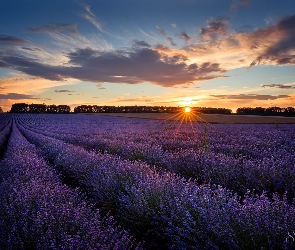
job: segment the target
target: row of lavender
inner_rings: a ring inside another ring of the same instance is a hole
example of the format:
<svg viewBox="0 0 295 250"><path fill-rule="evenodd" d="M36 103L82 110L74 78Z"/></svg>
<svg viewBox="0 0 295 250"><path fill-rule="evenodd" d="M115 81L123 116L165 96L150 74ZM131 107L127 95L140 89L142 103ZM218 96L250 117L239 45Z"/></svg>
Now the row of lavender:
<svg viewBox="0 0 295 250"><path fill-rule="evenodd" d="M149 165L143 162L125 160L117 156L88 151L81 147L72 145L52 137L43 135L28 127L29 122L41 125L42 116L32 117L18 116L19 128L27 138L41 149L45 157L52 162L71 181L84 189L97 205L103 210L110 211L121 224L132 231L140 239L144 238L148 248L163 247L174 249L259 249L263 248L276 249L292 249L294 243L291 237L295 230L295 204L288 204L286 197L282 199L275 195L270 199L263 193L259 196L249 191L241 198L221 186L217 186L213 188L208 185L199 185L195 182L186 180L169 172L159 172ZM46 120L50 123L61 127L56 120ZM121 122L117 119L118 125L125 126ZM66 131L60 130L61 134ZM87 128L93 131L92 127Z"/></svg>
<svg viewBox="0 0 295 250"><path fill-rule="evenodd" d="M11 129L12 121L11 117L9 115L5 114L4 115L0 115L0 152L2 156L2 150L4 153L5 142L6 144L7 139Z"/></svg>
<svg viewBox="0 0 295 250"><path fill-rule="evenodd" d="M286 191L290 202L295 196L295 125L283 125L279 128L273 125L199 125L183 124L178 130L179 124L175 124L176 129L164 130L166 122L160 121L150 121L139 119L129 119L123 118L82 115L68 118L61 116L53 122L44 118L37 120L24 120L25 125L37 132L81 146L87 149L91 149L118 155L128 160L142 160L161 169L165 169L185 177L195 179L199 183L210 183L221 185L241 194L245 193L248 189L253 190L260 194L264 191L269 194L277 193L282 197Z"/></svg>
<svg viewBox="0 0 295 250"><path fill-rule="evenodd" d="M71 189L60 182L60 177L54 169L46 163L45 159L41 158L36 147L28 142L19 131L15 124L13 124L5 155L0 165L0 249L133 249L136 247L133 238L125 231L119 228L111 217L106 217L102 218L97 209L85 201L83 196L80 191ZM13 122L13 119L9 119L9 124Z"/></svg>

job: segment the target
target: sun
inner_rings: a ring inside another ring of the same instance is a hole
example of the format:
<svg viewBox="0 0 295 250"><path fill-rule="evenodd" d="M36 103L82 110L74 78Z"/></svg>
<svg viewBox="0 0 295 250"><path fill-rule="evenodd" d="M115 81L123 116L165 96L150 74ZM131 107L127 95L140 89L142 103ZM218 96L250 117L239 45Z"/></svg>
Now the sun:
<svg viewBox="0 0 295 250"><path fill-rule="evenodd" d="M190 113L191 112L191 108L189 107L185 107L184 110L185 113Z"/></svg>

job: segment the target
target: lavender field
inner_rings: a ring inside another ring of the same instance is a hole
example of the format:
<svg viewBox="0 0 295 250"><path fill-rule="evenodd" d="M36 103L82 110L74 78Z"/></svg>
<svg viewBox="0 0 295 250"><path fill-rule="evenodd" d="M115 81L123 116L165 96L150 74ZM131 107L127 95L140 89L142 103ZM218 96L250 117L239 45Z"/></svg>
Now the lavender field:
<svg viewBox="0 0 295 250"><path fill-rule="evenodd" d="M199 123L79 114L74 115L10 114L0 114L0 199L0 249L295 249L295 124L221 124Z"/></svg>

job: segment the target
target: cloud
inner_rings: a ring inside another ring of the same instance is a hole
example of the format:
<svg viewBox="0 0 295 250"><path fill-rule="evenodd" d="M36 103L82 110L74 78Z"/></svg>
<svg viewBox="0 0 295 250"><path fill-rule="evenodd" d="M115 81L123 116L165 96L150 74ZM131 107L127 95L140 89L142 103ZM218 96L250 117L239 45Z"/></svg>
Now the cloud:
<svg viewBox="0 0 295 250"><path fill-rule="evenodd" d="M91 10L91 6L90 5L82 4L81 4L84 9L87 12L80 15L87 20L100 31L108 35L113 36L110 33L104 30L101 24L97 19L97 18L93 13Z"/></svg>
<svg viewBox="0 0 295 250"><path fill-rule="evenodd" d="M160 45L155 46L155 48L157 51L168 52L172 52L172 50L167 47L163 45L159 44Z"/></svg>
<svg viewBox="0 0 295 250"><path fill-rule="evenodd" d="M180 34L178 35L183 39L185 39L183 40L187 43L190 43L191 41L191 37L184 32L183 32Z"/></svg>
<svg viewBox="0 0 295 250"><path fill-rule="evenodd" d="M266 28L256 31L251 34L251 39L259 41L255 44L264 45L266 48L251 62L250 66L263 63L273 62L277 64L295 64L295 53L294 55L295 47L295 15L294 15L283 18L275 25L266 27Z"/></svg>
<svg viewBox="0 0 295 250"><path fill-rule="evenodd" d="M102 83L99 83L96 85L98 89L102 90L106 90L106 88L102 86Z"/></svg>
<svg viewBox="0 0 295 250"><path fill-rule="evenodd" d="M149 48L138 48L128 51L121 51L121 50L106 52L88 48L86 49L78 49L67 54L69 66L62 65L54 66L41 63L37 60L23 56L17 55L8 55L0 56L0 59L11 68L32 76L36 76L55 81L61 81L70 78L78 79L84 81L122 83L137 84L147 82L167 87L217 78L222 76L225 70L221 68L219 64L206 62L199 64L186 64L184 56L171 56L163 55L157 51Z"/></svg>
<svg viewBox="0 0 295 250"><path fill-rule="evenodd" d="M40 98L35 97L31 95L24 94L12 93L9 93L5 94L0 94L0 99L5 99L3 100L10 99L18 100L23 99L40 99Z"/></svg>
<svg viewBox="0 0 295 250"><path fill-rule="evenodd" d="M0 55L0 61L2 60L7 66L5 67L10 68L25 73L32 76L36 76L51 80L57 80L55 81L63 80L63 78L56 72L58 67L51 66L39 63L36 59L29 58L21 55L6 55L2 57Z"/></svg>
<svg viewBox="0 0 295 250"><path fill-rule="evenodd" d="M173 23L170 25L174 28L176 28L178 26L174 23Z"/></svg>
<svg viewBox="0 0 295 250"><path fill-rule="evenodd" d="M28 32L35 33L53 33L57 32L66 31L69 33L73 34L77 34L78 33L77 26L76 24L68 24L56 23L52 23L50 24L38 27L32 27L27 29Z"/></svg>
<svg viewBox="0 0 295 250"><path fill-rule="evenodd" d="M56 90L53 92L60 93L65 93L70 92L74 92L76 91L64 90Z"/></svg>
<svg viewBox="0 0 295 250"><path fill-rule="evenodd" d="M17 46L25 43L29 43L28 42L26 39L15 37L16 36L2 35L0 33L0 46Z"/></svg>
<svg viewBox="0 0 295 250"><path fill-rule="evenodd" d="M171 37L168 37L166 38L168 42L169 42L171 46L177 46L177 45L173 40Z"/></svg>
<svg viewBox="0 0 295 250"><path fill-rule="evenodd" d="M31 48L25 47L21 47L21 49L29 51L43 51L38 48Z"/></svg>
<svg viewBox="0 0 295 250"><path fill-rule="evenodd" d="M276 95L278 96L271 95L267 95L249 94L240 94L238 95L209 95L211 96L220 99L240 99L247 100L251 99L256 100L273 100L283 98L287 98L292 96L286 95Z"/></svg>
<svg viewBox="0 0 295 250"><path fill-rule="evenodd" d="M268 85L262 85L261 87L267 88L265 87L273 88L288 89L295 89L295 85L291 85L277 84L272 84Z"/></svg>
<svg viewBox="0 0 295 250"><path fill-rule="evenodd" d="M215 19L211 18L206 28L202 27L200 29L200 33L203 38L207 40L218 40L222 38L228 34L229 32L229 27L228 23L229 19L227 18L226 18L223 17Z"/></svg>
<svg viewBox="0 0 295 250"><path fill-rule="evenodd" d="M158 26L156 26L156 27L160 33L164 36L168 35L167 34L167 32L165 30Z"/></svg>
<svg viewBox="0 0 295 250"><path fill-rule="evenodd" d="M145 47L150 48L151 46L151 45L144 41L142 41L134 40L134 45L138 47Z"/></svg>

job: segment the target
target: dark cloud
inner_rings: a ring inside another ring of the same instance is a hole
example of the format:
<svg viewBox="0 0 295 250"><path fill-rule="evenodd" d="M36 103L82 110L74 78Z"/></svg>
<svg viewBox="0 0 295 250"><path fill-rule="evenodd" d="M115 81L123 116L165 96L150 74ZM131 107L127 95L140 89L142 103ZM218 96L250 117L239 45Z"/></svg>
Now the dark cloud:
<svg viewBox="0 0 295 250"><path fill-rule="evenodd" d="M0 57L0 61L4 62L7 65L3 67L14 69L32 76L36 76L47 79L52 80L59 80L57 81L63 80L63 77L60 75L58 66L51 66L40 63L37 60L23 56L19 55L9 55Z"/></svg>
<svg viewBox="0 0 295 250"><path fill-rule="evenodd" d="M156 27L161 34L165 36L167 35L167 32L165 30L158 26L156 26Z"/></svg>
<svg viewBox="0 0 295 250"><path fill-rule="evenodd" d="M217 40L223 37L228 34L229 27L228 23L229 19L228 18L220 17L222 18L215 19L211 19L208 23L207 27L206 28L202 27L200 28L200 32L203 38L207 40Z"/></svg>
<svg viewBox="0 0 295 250"><path fill-rule="evenodd" d="M76 34L78 33L77 26L76 24L65 24L57 23L53 23L51 24L50 24L38 27L32 27L27 29L28 32L37 33L50 33L57 32L66 31L69 33Z"/></svg>
<svg viewBox="0 0 295 250"><path fill-rule="evenodd" d="M134 40L134 45L137 47L145 47L150 48L151 46L151 45L144 41L140 41Z"/></svg>
<svg viewBox="0 0 295 250"><path fill-rule="evenodd" d="M56 90L53 92L60 93L65 93L70 92L74 92L76 91L64 90Z"/></svg>
<svg viewBox="0 0 295 250"><path fill-rule="evenodd" d="M183 56L178 55L170 57L165 57L157 51L149 48L139 48L128 51L120 51L104 52L88 49L79 49L68 54L69 62L73 66L64 66L66 65L55 66L43 64L33 59L24 56L14 55L0 56L0 59L11 68L22 72L32 76L36 76L52 80L64 80L67 78L73 78L85 81L90 81L99 83L103 82L122 83L136 84L144 82L150 82L159 85L169 87L183 84L192 83L197 81L213 79L221 76L220 74L226 72L216 63L211 63L207 62L199 65L195 64L186 64Z"/></svg>
<svg viewBox="0 0 295 250"><path fill-rule="evenodd" d="M262 87L278 88L283 89L295 89L295 85L291 85L277 84L271 84L269 85L262 85Z"/></svg>
<svg viewBox="0 0 295 250"><path fill-rule="evenodd" d="M5 94L0 94L0 99L6 99L4 100L11 99L15 100L24 99L41 99L36 97L35 97L31 95L22 94L14 93L9 93Z"/></svg>
<svg viewBox="0 0 295 250"><path fill-rule="evenodd" d="M27 40L13 36L5 35L1 35L0 33L0 46L17 46L28 42Z"/></svg>
<svg viewBox="0 0 295 250"><path fill-rule="evenodd" d="M262 41L267 38L278 37L272 44L268 45L266 50L265 50L259 55L256 58L250 65L251 66L265 62L274 62L278 64L295 64L295 54L294 56L295 48L295 15L294 15L283 18L276 25L267 27L254 32L251 34L252 40Z"/></svg>
<svg viewBox="0 0 295 250"><path fill-rule="evenodd" d="M42 51L38 48L32 48L24 47L20 47L24 50L31 51Z"/></svg>
<svg viewBox="0 0 295 250"><path fill-rule="evenodd" d="M212 95L210 96L215 97L219 99L243 99L264 100L273 100L283 98L287 98L291 96L287 95L279 95L275 96L271 95L266 95L250 94L244 95L246 94L241 94L239 95Z"/></svg>
<svg viewBox="0 0 295 250"><path fill-rule="evenodd" d="M180 37L185 40L186 43L190 43L191 41L191 37L184 32L180 33L182 34L179 34Z"/></svg>
<svg viewBox="0 0 295 250"><path fill-rule="evenodd" d="M168 37L166 38L168 42L169 42L171 46L177 46L177 45L173 40L171 37Z"/></svg>

